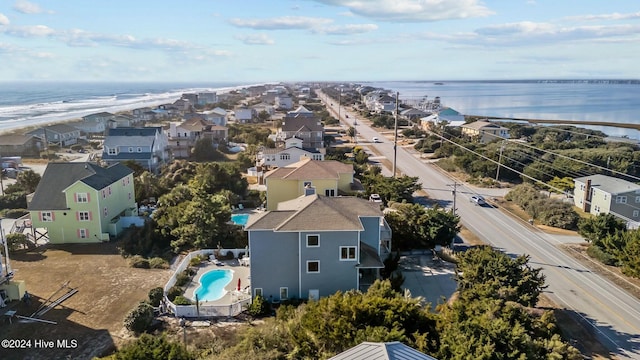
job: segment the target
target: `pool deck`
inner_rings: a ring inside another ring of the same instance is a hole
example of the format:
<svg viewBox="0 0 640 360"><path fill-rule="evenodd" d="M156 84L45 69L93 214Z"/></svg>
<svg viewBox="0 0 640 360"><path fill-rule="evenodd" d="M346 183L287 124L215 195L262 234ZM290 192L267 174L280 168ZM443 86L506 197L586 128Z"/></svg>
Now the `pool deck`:
<svg viewBox="0 0 640 360"><path fill-rule="evenodd" d="M233 270L233 279L225 286L226 293L221 299L210 301L199 301L203 305L229 305L239 300L237 289L238 278L241 282L241 293L244 298L249 297L248 289L250 289L250 272L249 267L240 265L237 258L232 260L220 260L225 265L217 265L213 262L209 261L205 261L197 267L197 272L193 279L186 287L184 296L189 299L195 301L194 291L201 285L199 281L203 274L211 270Z"/></svg>

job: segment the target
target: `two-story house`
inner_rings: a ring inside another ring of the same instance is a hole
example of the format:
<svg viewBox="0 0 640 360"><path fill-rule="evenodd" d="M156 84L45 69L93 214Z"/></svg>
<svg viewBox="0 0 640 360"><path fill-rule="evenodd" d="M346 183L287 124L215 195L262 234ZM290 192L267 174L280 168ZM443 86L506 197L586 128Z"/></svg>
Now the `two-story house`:
<svg viewBox="0 0 640 360"><path fill-rule="evenodd" d="M43 143L32 135L6 134L8 135L0 135L0 155L5 156L33 156L38 157L40 152L43 147Z"/></svg>
<svg viewBox="0 0 640 360"><path fill-rule="evenodd" d="M291 97L287 95L277 95L275 99L275 105L276 109L284 110L288 110L292 109L293 105L293 102Z"/></svg>
<svg viewBox="0 0 640 360"><path fill-rule="evenodd" d="M137 215L134 190L133 171L124 165L116 164L106 168L101 167L94 163L64 162L49 163L35 192L29 196L28 207L33 229L46 234L51 244L74 243L92 243L110 240L110 236L117 236L122 230L130 225L120 218L124 216Z"/></svg>
<svg viewBox="0 0 640 360"><path fill-rule="evenodd" d="M104 135L105 130L108 126L109 121L113 120L115 115L111 113L107 112L96 113L87 115L82 117L82 121L78 122L74 126L78 128L88 135Z"/></svg>
<svg viewBox="0 0 640 360"><path fill-rule="evenodd" d="M303 140L303 148L324 148L324 128L320 120L315 117L314 114L303 107L300 107L294 111L289 112L283 119L281 127L276 137L280 141L290 138L295 137Z"/></svg>
<svg viewBox="0 0 640 360"><path fill-rule="evenodd" d="M637 227L640 220L640 185L621 179L599 174L574 178L574 202L575 206L580 207L584 211L595 215L602 214L612 214L627 222L628 226L633 228Z"/></svg>
<svg viewBox="0 0 640 360"><path fill-rule="evenodd" d="M43 141L47 145L56 145L62 147L70 146L77 143L81 133L80 129L66 124L56 124L47 126L28 132L27 135L31 135Z"/></svg>
<svg viewBox="0 0 640 360"><path fill-rule="evenodd" d="M160 127L145 127L143 128L121 128L109 129L104 141L102 159L109 165L129 160L134 161L151 172L156 173L161 165L168 161L168 140L167 136Z"/></svg>
<svg viewBox="0 0 640 360"><path fill-rule="evenodd" d="M354 197L329 197L313 194L280 203L276 209L250 218L245 228L248 233L251 266L250 271L252 292L254 296L260 295L269 300L278 301L294 298L303 299L317 299L337 292L355 289L365 290L379 277L380 269L384 268L383 261L388 255L391 244L391 231L380 209L376 204Z"/></svg>
<svg viewBox="0 0 640 360"><path fill-rule="evenodd" d="M488 121L477 121L461 125L462 135L475 139L481 143L486 143L497 140L504 139L509 139L509 129Z"/></svg>
<svg viewBox="0 0 640 360"><path fill-rule="evenodd" d="M336 196L350 193L354 181L353 174L354 174L353 165L349 164L345 164L335 160L321 161L312 160L307 158L293 164L275 169L266 173L265 178L265 182L267 189L267 210L273 210L277 208L278 203L296 198L302 195L313 192L329 196Z"/></svg>
<svg viewBox="0 0 640 360"><path fill-rule="evenodd" d="M224 108L217 107L211 110L200 112L200 113L208 123L220 126L226 126L227 122L227 112Z"/></svg>
<svg viewBox="0 0 640 360"><path fill-rule="evenodd" d="M284 167L290 165L306 158L314 160L323 161L327 149L303 148L303 140L294 137L284 140L284 147L272 148L265 148L259 151L257 155L258 161L258 165L270 168L279 167Z"/></svg>
<svg viewBox="0 0 640 360"><path fill-rule="evenodd" d="M253 122L253 120L257 115L256 110L252 108L243 107L239 107L235 109L234 108L235 120L239 123L249 123Z"/></svg>

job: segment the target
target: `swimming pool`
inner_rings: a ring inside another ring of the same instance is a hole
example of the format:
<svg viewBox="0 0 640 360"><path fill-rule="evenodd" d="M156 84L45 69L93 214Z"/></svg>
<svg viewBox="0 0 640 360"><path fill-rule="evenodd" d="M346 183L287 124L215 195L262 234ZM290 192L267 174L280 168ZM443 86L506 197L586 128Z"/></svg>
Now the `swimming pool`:
<svg viewBox="0 0 640 360"><path fill-rule="evenodd" d="M249 214L232 214L231 216L231 220L234 224L244 226L246 225L249 217Z"/></svg>
<svg viewBox="0 0 640 360"><path fill-rule="evenodd" d="M194 292L194 301L196 294L199 301L211 301L220 299L226 294L225 287L233 278L233 270L210 270L201 276L199 281L200 285Z"/></svg>

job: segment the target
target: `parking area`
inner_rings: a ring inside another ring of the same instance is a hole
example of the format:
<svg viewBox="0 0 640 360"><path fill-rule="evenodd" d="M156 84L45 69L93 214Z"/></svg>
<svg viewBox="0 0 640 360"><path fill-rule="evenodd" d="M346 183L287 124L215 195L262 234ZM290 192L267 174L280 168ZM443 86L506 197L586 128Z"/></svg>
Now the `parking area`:
<svg viewBox="0 0 640 360"><path fill-rule="evenodd" d="M435 258L430 254L420 254L418 255L406 255L401 257L399 267L405 278L404 283L402 287L410 290L412 297L422 297L431 304L433 310L438 304L448 300L457 289L457 284L454 278L455 270L455 265Z"/></svg>

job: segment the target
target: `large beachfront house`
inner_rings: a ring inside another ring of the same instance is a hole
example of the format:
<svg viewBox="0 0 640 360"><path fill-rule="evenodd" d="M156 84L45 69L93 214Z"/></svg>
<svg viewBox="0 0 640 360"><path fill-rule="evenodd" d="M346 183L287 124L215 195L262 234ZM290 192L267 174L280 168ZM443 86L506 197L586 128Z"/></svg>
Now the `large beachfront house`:
<svg viewBox="0 0 640 360"><path fill-rule="evenodd" d="M612 214L627 222L628 226L634 228L638 227L640 220L640 185L621 179L599 174L574 178L574 202L575 206L580 207L584 211L595 215L602 214Z"/></svg>
<svg viewBox="0 0 640 360"><path fill-rule="evenodd" d="M28 207L33 228L41 234L46 234L51 244L74 243L92 243L110 240L110 236L116 236L125 228L131 225L127 216L137 215L134 190L133 171L124 165L116 164L107 168L101 167L94 163L64 162L53 162L48 164L35 193L29 196Z"/></svg>
<svg viewBox="0 0 640 360"><path fill-rule="evenodd" d="M276 210L266 212L251 219L245 228L248 233L251 262L250 270L252 293L273 301L279 301L292 298L305 299L331 295L336 292L357 289L365 291L380 276L380 269L384 268L383 261L388 255L391 247L391 231L378 204L354 197L330 197L314 194L280 203Z"/></svg>
<svg viewBox="0 0 640 360"><path fill-rule="evenodd" d="M486 143L497 140L509 138L509 129L488 121L477 121L461 125L461 133L482 143Z"/></svg>
<svg viewBox="0 0 640 360"><path fill-rule="evenodd" d="M290 165L278 168L268 172L265 176L265 181L267 189L267 210L275 210L280 202L290 200L309 193L316 193L328 196L336 196L350 193L354 181L353 176L353 165L349 164L345 164L334 160L326 161L318 161L307 158Z"/></svg>
<svg viewBox="0 0 640 360"><path fill-rule="evenodd" d="M5 156L39 156L39 152L43 147L42 142L32 135L6 134L8 135L0 135L0 155Z"/></svg>
<svg viewBox="0 0 640 360"><path fill-rule="evenodd" d="M81 134L80 130L72 126L65 124L55 124L48 126L42 127L27 133L26 135L31 135L45 142L45 146L54 145L61 147L66 147L77 143Z"/></svg>
<svg viewBox="0 0 640 360"><path fill-rule="evenodd" d="M294 137L284 140L284 148L266 148L259 151L257 156L258 160L258 165L265 166L270 168L279 167L284 167L290 165L306 158L322 161L327 149L304 148L302 140Z"/></svg>
<svg viewBox="0 0 640 360"><path fill-rule="evenodd" d="M168 136L163 132L161 127L145 127L143 128L119 128L109 129L104 141L102 159L109 165L125 161L131 160L139 164L147 170L154 173L158 171L159 167L167 161L169 157L168 152Z"/></svg>

